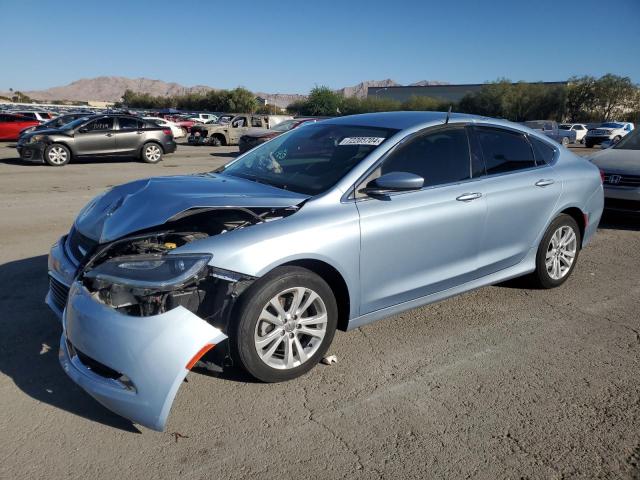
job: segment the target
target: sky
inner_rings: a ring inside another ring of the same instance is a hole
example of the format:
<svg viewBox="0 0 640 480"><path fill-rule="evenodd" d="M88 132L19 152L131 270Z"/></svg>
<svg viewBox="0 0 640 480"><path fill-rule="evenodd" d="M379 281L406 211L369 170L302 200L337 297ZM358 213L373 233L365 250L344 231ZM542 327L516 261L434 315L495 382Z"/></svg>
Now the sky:
<svg viewBox="0 0 640 480"><path fill-rule="evenodd" d="M611 73L626 76L640 84L640 0L435 0L410 1L288 0L143 1L110 0L56 1L0 0L0 92L12 88L25 91L64 85L78 79L105 75L149 78L176 82L188 86L200 84L220 88L243 86L257 92L306 93L317 84L339 89L365 80L390 78L402 84L423 80L436 80L454 83L478 83L504 78L529 81L559 81L575 75L600 75Z"/></svg>

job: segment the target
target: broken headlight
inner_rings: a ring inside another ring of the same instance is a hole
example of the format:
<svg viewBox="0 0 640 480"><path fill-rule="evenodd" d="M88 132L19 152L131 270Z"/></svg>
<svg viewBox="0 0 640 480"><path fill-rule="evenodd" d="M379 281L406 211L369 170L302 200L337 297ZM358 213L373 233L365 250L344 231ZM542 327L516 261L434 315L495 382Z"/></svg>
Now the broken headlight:
<svg viewBox="0 0 640 480"><path fill-rule="evenodd" d="M115 284L137 289L151 289L157 291L165 291L172 290L183 285L201 274L212 257L210 254L151 254L147 255L124 256L112 258L85 273L85 278L93 280L98 284L105 286L109 284Z"/></svg>

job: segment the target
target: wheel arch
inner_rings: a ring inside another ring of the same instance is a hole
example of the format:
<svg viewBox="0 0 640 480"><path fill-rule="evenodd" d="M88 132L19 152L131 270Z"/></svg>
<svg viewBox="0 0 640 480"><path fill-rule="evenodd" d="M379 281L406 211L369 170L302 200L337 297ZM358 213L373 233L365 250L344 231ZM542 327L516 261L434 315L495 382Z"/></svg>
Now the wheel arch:
<svg viewBox="0 0 640 480"><path fill-rule="evenodd" d="M555 218L559 215L564 214L568 215L574 219L578 225L580 232L581 243L584 238L586 226L586 221L584 212L580 208L576 207L568 207L559 212L558 213ZM578 248L582 248L581 244Z"/></svg>
<svg viewBox="0 0 640 480"><path fill-rule="evenodd" d="M348 326L350 316L351 300L347 284L343 277L338 270L331 265L321 260L313 259L297 259L277 266L279 267L294 266L305 268L315 273L327 282L334 294L338 308L338 322L337 327L339 330L346 331Z"/></svg>
<svg viewBox="0 0 640 480"><path fill-rule="evenodd" d="M222 146L227 146L229 143L227 136L223 133L220 132L216 132L211 135L211 138L219 138L221 141Z"/></svg>

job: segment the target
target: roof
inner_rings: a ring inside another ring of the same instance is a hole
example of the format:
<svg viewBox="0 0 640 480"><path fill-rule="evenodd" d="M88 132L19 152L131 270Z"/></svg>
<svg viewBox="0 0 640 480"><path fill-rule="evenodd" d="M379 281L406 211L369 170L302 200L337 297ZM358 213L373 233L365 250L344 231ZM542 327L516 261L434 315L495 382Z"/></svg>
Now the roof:
<svg viewBox="0 0 640 480"><path fill-rule="evenodd" d="M445 121L447 112L419 111L394 111L392 112L383 112L362 114L339 117L323 121L326 123L391 128L402 130L430 122ZM470 119L481 118L473 115L452 113L450 119L458 119L465 118Z"/></svg>

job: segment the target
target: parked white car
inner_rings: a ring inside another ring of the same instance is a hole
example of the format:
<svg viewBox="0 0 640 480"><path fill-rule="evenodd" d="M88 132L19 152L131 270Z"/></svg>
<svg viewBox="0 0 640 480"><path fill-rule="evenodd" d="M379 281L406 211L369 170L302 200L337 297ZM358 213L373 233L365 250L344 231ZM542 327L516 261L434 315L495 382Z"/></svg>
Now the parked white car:
<svg viewBox="0 0 640 480"><path fill-rule="evenodd" d="M10 113L12 113L24 116L38 121L43 123L52 119L56 116L48 112L41 111L27 110L21 110L19 111L14 111Z"/></svg>
<svg viewBox="0 0 640 480"><path fill-rule="evenodd" d="M586 147L591 148L595 145L599 145L605 142L616 143L629 133L634 130L635 127L633 123L629 122L606 122L598 127L588 131L585 137L585 143Z"/></svg>
<svg viewBox="0 0 640 480"><path fill-rule="evenodd" d="M588 130L587 126L585 124L577 123L566 123L564 124L558 124L558 128L562 130L575 131L576 135L576 142L583 144L584 140Z"/></svg>
<svg viewBox="0 0 640 480"><path fill-rule="evenodd" d="M189 120L194 120L192 121L203 123L214 122L218 120L218 116L214 114L202 113L198 113L200 114L196 114L189 117Z"/></svg>
<svg viewBox="0 0 640 480"><path fill-rule="evenodd" d="M175 139L186 137L187 133L186 129L175 123L159 117L144 117L144 119L152 121L160 126L165 127L169 127L171 130Z"/></svg>

